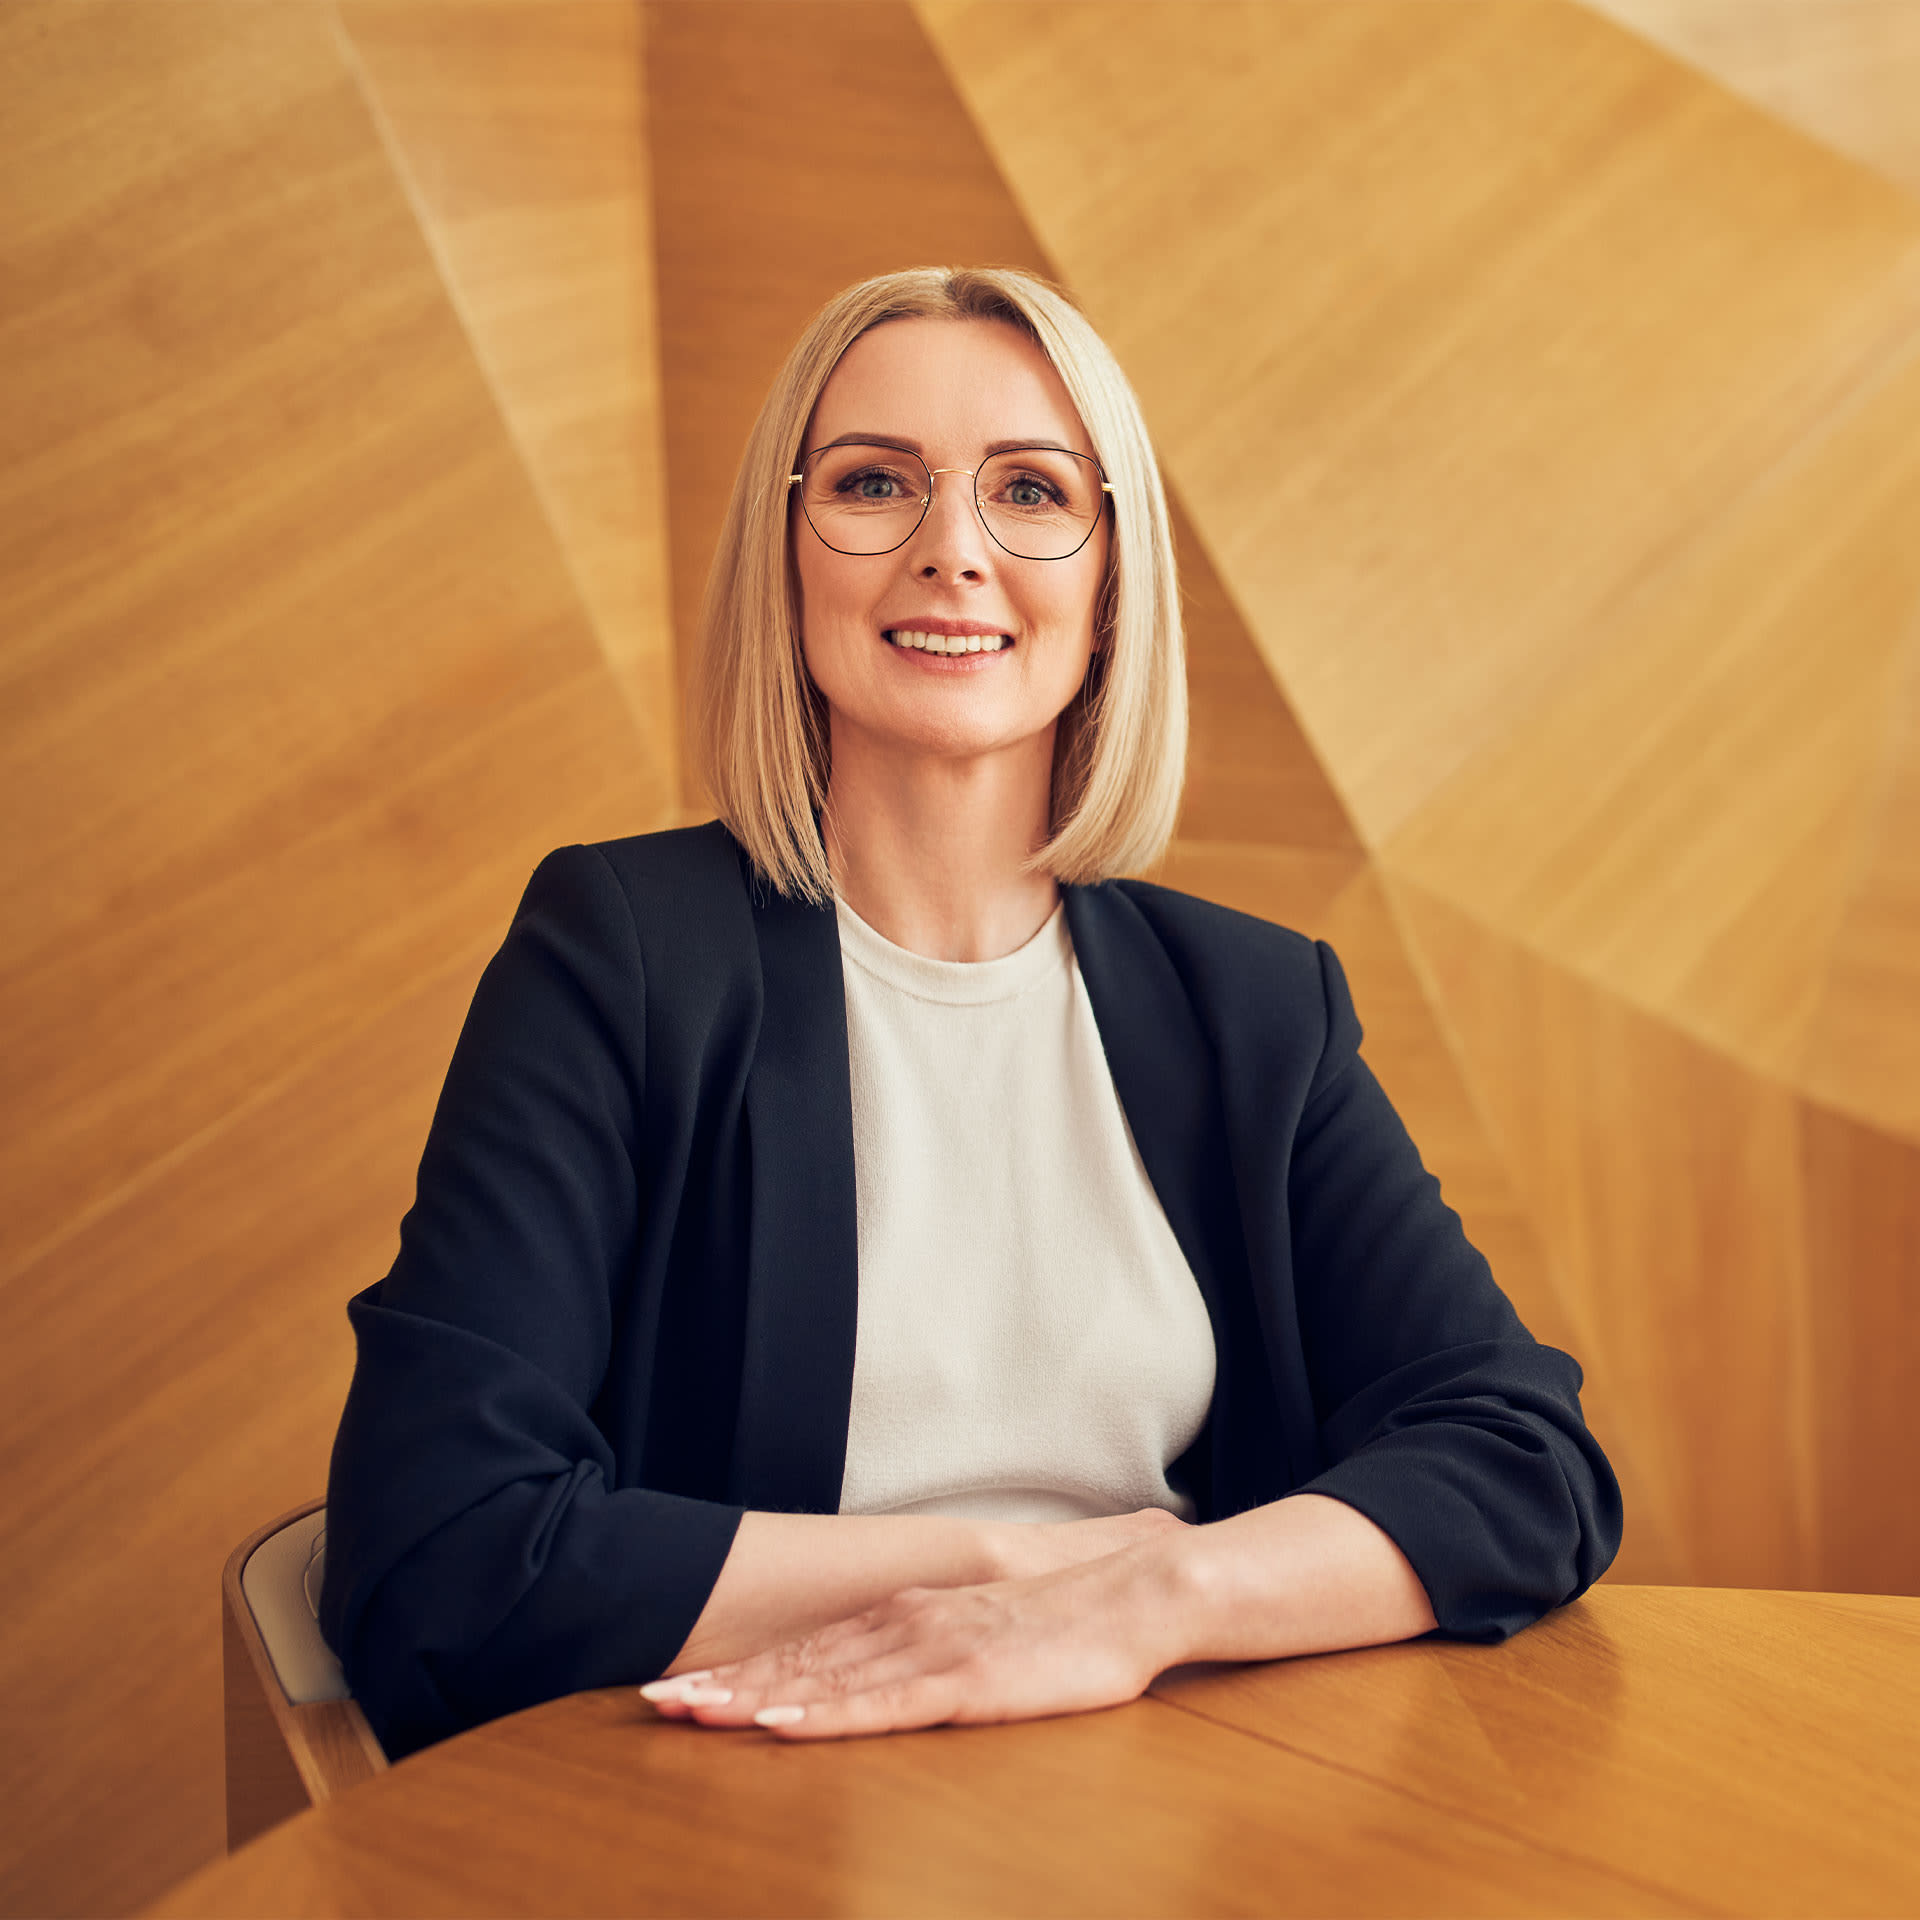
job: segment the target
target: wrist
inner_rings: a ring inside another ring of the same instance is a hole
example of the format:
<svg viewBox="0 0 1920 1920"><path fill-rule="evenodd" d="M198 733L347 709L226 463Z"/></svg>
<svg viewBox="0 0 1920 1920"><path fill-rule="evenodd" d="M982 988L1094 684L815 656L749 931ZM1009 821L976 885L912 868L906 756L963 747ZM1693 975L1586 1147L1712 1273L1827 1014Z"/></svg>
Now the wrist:
<svg viewBox="0 0 1920 1920"><path fill-rule="evenodd" d="M973 1584L989 1584L1026 1577L1037 1570L1031 1550L1031 1536L1041 1530L1009 1522L985 1521L971 1524L978 1572Z"/></svg>
<svg viewBox="0 0 1920 1920"><path fill-rule="evenodd" d="M1203 1527L1186 1527L1132 1547L1108 1563L1125 1586L1119 1600L1155 1673L1200 1658L1213 1585L1211 1558Z"/></svg>

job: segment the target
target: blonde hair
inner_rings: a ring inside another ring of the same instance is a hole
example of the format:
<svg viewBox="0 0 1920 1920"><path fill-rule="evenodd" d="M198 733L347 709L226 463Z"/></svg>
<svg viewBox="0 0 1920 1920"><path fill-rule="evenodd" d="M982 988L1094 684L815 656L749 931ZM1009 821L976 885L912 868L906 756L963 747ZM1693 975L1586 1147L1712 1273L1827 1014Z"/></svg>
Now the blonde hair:
<svg viewBox="0 0 1920 1920"><path fill-rule="evenodd" d="M740 466L708 583L694 686L693 745L716 810L770 883L783 893L823 905L834 889L814 817L826 802L830 765L827 711L803 664L797 584L790 556L789 485L818 396L850 344L876 325L898 318L990 319L1012 325L1035 342L1059 373L1112 488L1113 528L1096 625L1102 644L1056 732L1051 835L1033 863L1065 883L1084 883L1146 868L1159 858L1173 830L1184 777L1187 719L1183 631L1175 560L1163 485L1136 398L1112 354L1085 318L1057 289L1011 269L922 268L859 282L827 303L798 340L760 411Z"/></svg>

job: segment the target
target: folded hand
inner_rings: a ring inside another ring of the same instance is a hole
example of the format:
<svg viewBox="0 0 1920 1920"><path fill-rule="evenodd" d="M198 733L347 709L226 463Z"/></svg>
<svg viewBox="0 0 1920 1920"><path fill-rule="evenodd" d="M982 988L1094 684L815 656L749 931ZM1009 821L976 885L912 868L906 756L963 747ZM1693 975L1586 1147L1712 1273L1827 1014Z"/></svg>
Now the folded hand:
<svg viewBox="0 0 1920 1920"><path fill-rule="evenodd" d="M1005 1721L1092 1709L1131 1700L1181 1655L1168 1568L1149 1548L1134 1548L1036 1577L949 1589L910 1588L848 1620L708 1673L680 1675L642 1689L663 1715L715 1727L766 1726L789 1738L826 1738L956 1723Z"/></svg>

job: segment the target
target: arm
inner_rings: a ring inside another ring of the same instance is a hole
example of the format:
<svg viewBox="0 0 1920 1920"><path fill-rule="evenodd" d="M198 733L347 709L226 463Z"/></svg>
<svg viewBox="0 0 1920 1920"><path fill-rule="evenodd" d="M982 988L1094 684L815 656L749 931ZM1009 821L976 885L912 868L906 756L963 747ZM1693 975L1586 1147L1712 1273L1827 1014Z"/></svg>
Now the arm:
<svg viewBox="0 0 1920 1920"><path fill-rule="evenodd" d="M1357 1050L1360 1034L1336 963L1321 949L1327 1032L1271 1227L1290 1261L1325 1469L1304 1490L1244 1514L1049 1576L950 1594L906 1593L800 1643L701 1679L695 1704L669 1686L660 1709L734 1726L769 1708L795 1737L1076 1710L1134 1697L1162 1667L1192 1659L1260 1659L1394 1641L1432 1630L1497 1639L1583 1589L1610 1560L1620 1532L1618 1490L1579 1413L1577 1366L1533 1342L1464 1235Z"/></svg>
<svg viewBox="0 0 1920 1920"><path fill-rule="evenodd" d="M943 1589L1041 1577L1142 1544L1192 1532L1168 1512L1151 1508L1140 1513L1054 1525L987 1523L927 1516L824 1516L749 1512L743 1517L725 1565L693 1631L668 1670L670 1676L736 1662L792 1642L886 1601L905 1588Z"/></svg>
<svg viewBox="0 0 1920 1920"><path fill-rule="evenodd" d="M635 1273L650 1200L640 1115L647 1087L646 971L625 892L602 856L576 847L543 862L477 992L447 1076L392 1272L350 1305L359 1354L331 1465L322 1625L385 1746L395 1757L467 1725L576 1688L647 1679L672 1665L731 1656L800 1634L907 1586L991 1580L1111 1551L1123 1521L1050 1529L989 1529L958 1521L749 1515L723 1501L638 1483L613 1443L632 1382L655 1371L635 1332L654 1312Z"/></svg>
<svg viewBox="0 0 1920 1920"><path fill-rule="evenodd" d="M765 1723L791 1738L827 1738L952 1723L981 1723L1092 1709L1133 1699L1166 1667L1199 1660L1260 1660L1392 1642L1430 1631L1436 1623L1425 1592L1404 1555L1372 1521L1335 1499L1304 1493L1205 1527L1166 1529L1098 1559L1028 1577L957 1590L901 1592L830 1627L754 1657L661 1682L645 1690L661 1713L718 1727Z"/></svg>

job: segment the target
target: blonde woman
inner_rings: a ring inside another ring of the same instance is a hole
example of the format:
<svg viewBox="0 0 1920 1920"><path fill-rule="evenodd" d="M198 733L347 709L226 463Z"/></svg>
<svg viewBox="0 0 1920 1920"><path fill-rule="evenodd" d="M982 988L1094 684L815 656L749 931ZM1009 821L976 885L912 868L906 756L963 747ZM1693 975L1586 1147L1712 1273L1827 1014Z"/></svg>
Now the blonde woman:
<svg viewBox="0 0 1920 1920"><path fill-rule="evenodd" d="M390 1752L570 1689L634 1680L666 1715L805 1738L1057 1713L1125 1701L1178 1661L1266 1659L1442 1632L1497 1640L1586 1588L1618 1546L1618 1489L1580 1414L1576 1363L1533 1342L1473 1250L1357 1051L1361 1033L1333 954L1293 933L1121 876L1152 864L1174 825L1186 738L1180 611L1162 487L1131 390L1089 324L1057 292L1017 272L917 270L856 285L816 317L775 384L747 449L715 567L699 669L701 734L718 823L549 856L482 981L448 1076L393 1272L351 1304L360 1357L333 1459L323 1625Z"/></svg>

